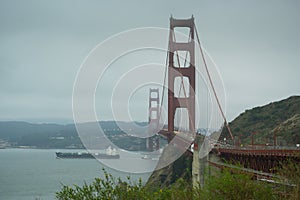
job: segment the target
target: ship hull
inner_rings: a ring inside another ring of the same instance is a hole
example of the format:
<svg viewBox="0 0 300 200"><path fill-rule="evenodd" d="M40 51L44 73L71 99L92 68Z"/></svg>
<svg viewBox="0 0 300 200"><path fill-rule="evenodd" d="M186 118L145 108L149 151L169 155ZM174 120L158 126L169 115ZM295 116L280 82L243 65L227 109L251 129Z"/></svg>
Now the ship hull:
<svg viewBox="0 0 300 200"><path fill-rule="evenodd" d="M97 153L93 154L89 153L80 153L76 152L70 153L56 152L56 156L57 158L68 159L96 159L94 158L103 159L119 159L120 157L120 155L110 155L103 153Z"/></svg>

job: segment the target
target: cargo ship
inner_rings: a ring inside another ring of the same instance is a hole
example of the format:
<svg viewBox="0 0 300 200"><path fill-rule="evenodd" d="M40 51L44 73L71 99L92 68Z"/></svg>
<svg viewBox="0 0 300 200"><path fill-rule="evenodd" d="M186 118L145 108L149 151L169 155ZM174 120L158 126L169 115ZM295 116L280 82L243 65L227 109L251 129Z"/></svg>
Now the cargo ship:
<svg viewBox="0 0 300 200"><path fill-rule="evenodd" d="M93 153L85 152L56 152L56 156L57 158L68 159L93 159L97 158L102 159L119 159L120 157L120 156L115 148L111 148L110 145L106 150L106 152L97 152Z"/></svg>

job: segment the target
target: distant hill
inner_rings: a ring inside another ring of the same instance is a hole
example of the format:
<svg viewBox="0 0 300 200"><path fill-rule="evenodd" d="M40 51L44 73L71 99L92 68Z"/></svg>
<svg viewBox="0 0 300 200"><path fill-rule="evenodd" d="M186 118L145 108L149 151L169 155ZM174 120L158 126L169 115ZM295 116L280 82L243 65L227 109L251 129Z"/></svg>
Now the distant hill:
<svg viewBox="0 0 300 200"><path fill-rule="evenodd" d="M76 130L74 125L46 124L48 123L36 124L19 121L0 121L0 140L8 142L12 147L17 146L28 146L42 148L64 148L72 145L77 148L82 148L82 145L77 134Z"/></svg>
<svg viewBox="0 0 300 200"><path fill-rule="evenodd" d="M274 131L277 139L277 144L282 145L286 145L293 146L297 143L300 143L300 96L292 96L282 101L274 102L264 106L254 108L250 110L247 110L231 122L229 124L234 136L240 136L242 143L249 144L251 140L251 133L256 132L254 136L255 140L255 143L264 144L269 143L273 145ZM224 129L221 135L220 139L223 139L225 137L229 138L228 131Z"/></svg>
<svg viewBox="0 0 300 200"><path fill-rule="evenodd" d="M39 124L35 124L26 122L18 121L0 121L0 138L9 140L10 141L14 141L19 140L24 136L30 134L36 133L47 134L52 134L59 133L61 130L66 129L67 125L51 124L45 124L47 123Z"/></svg>
<svg viewBox="0 0 300 200"><path fill-rule="evenodd" d="M45 123L39 124L17 121L0 121L0 147L4 146L7 147L19 147L21 146L35 148L83 148L83 145L80 139L74 124L63 125L57 124L49 124ZM140 126L145 126L148 124L145 122L125 122L105 121L101 121L100 124L106 135L114 144L123 149L130 150L146 150L146 139L144 138L134 137L125 133L124 131L120 129L118 125L127 130L131 130L135 129L138 135L140 130L136 128L136 123ZM165 141L162 141L162 145L166 143Z"/></svg>

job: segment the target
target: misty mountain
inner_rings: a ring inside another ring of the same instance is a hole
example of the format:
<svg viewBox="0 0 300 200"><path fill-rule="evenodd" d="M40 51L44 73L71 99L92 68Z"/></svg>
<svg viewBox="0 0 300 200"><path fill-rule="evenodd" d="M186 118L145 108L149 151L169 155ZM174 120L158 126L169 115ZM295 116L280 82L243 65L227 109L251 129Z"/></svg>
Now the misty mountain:
<svg viewBox="0 0 300 200"><path fill-rule="evenodd" d="M83 146L76 129L74 124L62 125L61 124L47 123L38 124L19 121L0 121L0 141L5 141L13 147L21 146L25 146L41 148L83 148ZM124 131L119 128L119 125L128 130L133 129L136 123L140 126L145 126L148 124L145 122L124 122L106 121L98 122L104 131L108 138L112 140L115 144L121 147L126 149L130 149L139 150L145 148L145 139L131 136L124 133Z"/></svg>

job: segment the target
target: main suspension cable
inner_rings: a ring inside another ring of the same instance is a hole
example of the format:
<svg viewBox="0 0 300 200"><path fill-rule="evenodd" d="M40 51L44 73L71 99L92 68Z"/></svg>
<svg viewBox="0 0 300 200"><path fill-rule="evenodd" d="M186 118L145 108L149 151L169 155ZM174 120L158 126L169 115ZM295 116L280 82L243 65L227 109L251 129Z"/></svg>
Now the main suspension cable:
<svg viewBox="0 0 300 200"><path fill-rule="evenodd" d="M230 128L227 121L224 113L219 100L214 86L208 69L206 60L204 54L201 44L197 29L195 25L194 25L196 33L197 41L199 45L199 50L200 48L201 55L205 68L206 72L208 76L211 87L213 91L213 93L217 102L219 109L224 120L225 126L226 126L231 138L233 141L234 143L234 138Z"/></svg>

